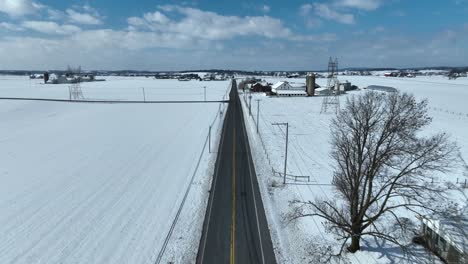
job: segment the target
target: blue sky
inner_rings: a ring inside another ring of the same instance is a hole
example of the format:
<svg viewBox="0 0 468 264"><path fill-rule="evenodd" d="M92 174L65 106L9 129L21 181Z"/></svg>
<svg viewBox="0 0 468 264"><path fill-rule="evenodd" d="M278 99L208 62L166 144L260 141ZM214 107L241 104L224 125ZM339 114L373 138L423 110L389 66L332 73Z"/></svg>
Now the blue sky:
<svg viewBox="0 0 468 264"><path fill-rule="evenodd" d="M69 65L81 65L86 69L180 70L220 68L225 69L266 70L324 70L330 56L339 57L340 67L410 67L446 65L451 66L468 66L468 0L345 0L311 1L296 0L282 1L214 1L210 0L182 1L167 0L149 1L116 1L0 0L0 69L61 69Z"/></svg>

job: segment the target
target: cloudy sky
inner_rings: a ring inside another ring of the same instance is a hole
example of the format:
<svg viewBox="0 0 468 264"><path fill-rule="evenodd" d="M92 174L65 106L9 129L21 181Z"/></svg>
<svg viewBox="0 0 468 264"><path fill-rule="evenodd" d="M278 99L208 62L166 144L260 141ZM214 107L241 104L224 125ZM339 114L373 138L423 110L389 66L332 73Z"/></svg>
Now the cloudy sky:
<svg viewBox="0 0 468 264"><path fill-rule="evenodd" d="M468 0L329 0L313 1L297 0L249 1L240 0L230 1L197 0L184 2L172 0L125 0L119 1L97 0L82 1L42 0L0 0L0 69L61 69L69 65L81 65L85 69L181 70L218 68L252 70L316 70L325 69L329 56L339 57L340 67L407 67L443 65L456 66L468 65Z"/></svg>

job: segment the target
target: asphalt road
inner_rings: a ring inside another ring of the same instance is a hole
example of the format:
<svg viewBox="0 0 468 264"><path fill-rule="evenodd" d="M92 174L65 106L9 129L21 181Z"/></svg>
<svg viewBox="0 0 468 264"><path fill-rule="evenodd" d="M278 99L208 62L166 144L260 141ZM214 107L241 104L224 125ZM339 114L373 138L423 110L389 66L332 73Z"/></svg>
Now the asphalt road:
<svg viewBox="0 0 468 264"><path fill-rule="evenodd" d="M234 263L262 263L274 264L276 261L256 176L244 123L244 118L235 82L233 80L229 105L224 122L213 179L202 235L197 257L197 263L209 264Z"/></svg>

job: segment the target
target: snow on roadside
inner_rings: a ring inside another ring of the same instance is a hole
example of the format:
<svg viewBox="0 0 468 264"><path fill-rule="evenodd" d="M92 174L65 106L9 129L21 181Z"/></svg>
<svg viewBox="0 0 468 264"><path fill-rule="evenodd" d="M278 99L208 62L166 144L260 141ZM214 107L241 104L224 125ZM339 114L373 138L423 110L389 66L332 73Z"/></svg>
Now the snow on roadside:
<svg viewBox="0 0 468 264"><path fill-rule="evenodd" d="M209 145L207 144L201 159L201 164L195 177L191 189L187 198L187 202L180 216L181 221L175 226L174 234L169 241L168 247L162 259L161 263L194 263L197 256L199 243L201 239L204 219L209 197L209 191L211 187L212 179L214 172L217 152L220 141L225 113L229 104L222 104L220 110L219 115L214 118L212 125L211 154L207 155Z"/></svg>
<svg viewBox="0 0 468 264"><path fill-rule="evenodd" d="M248 112L248 98L242 102L246 119L245 119L262 193L277 258L280 263L316 263L321 260L321 253L327 250L327 246L337 247L338 243L322 226L323 219L316 217L309 217L290 222L285 219L293 212L289 201L296 200L309 201L318 196L333 199L335 192L330 184L334 165L329 158L330 147L329 140L329 124L333 114L320 114L322 97L303 98L299 97L289 98L276 98L252 93L252 119ZM379 245L379 241L365 239L363 245L366 250L355 254L347 254L348 261L355 263L432 263L434 257L419 246L411 247L411 259L404 255L399 248L389 244ZM465 89L453 87L448 91L432 87L433 83L423 79L422 84L413 86L412 78L406 85L400 85L401 81L391 83L379 81L378 77L356 77L352 79L343 77L362 87L373 84L393 86L402 90L414 93L419 98L428 97L431 109L438 108L443 101L438 99L440 93L459 93L454 95L444 95L445 97L458 98L451 106L453 112L463 112L467 109L462 107ZM449 113L431 110L430 114L435 118L428 131L446 130L461 146L461 155L467 158L468 150L467 140L465 135L468 127L467 118ZM325 185L309 185L297 182L292 178L288 178L289 185L282 186L282 179L271 170L282 172L284 161L285 128L273 126L274 122L289 122L288 174L310 176L312 183ZM260 119L259 123L261 138L256 133L257 99L260 99ZM451 193L453 199L462 204L467 202L462 193ZM463 169L458 169L454 172L460 177L468 177L463 175ZM323 85L326 79L319 79L319 84ZM361 94L360 90L346 95ZM449 177L442 180L455 180ZM343 104L346 97L341 97ZM444 82L437 79L436 82Z"/></svg>

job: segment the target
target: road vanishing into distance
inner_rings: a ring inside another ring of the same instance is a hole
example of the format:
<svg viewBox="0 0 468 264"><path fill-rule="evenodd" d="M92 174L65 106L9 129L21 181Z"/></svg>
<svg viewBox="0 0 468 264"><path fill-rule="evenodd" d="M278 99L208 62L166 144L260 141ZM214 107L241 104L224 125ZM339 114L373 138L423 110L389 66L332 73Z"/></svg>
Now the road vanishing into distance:
<svg viewBox="0 0 468 264"><path fill-rule="evenodd" d="M224 122L210 195L203 227L203 231L197 257L197 263L209 264L236 263L244 264L253 263L272 264L276 262L268 226L260 193L251 154L242 111L235 80L233 80L230 95L230 99Z"/></svg>

